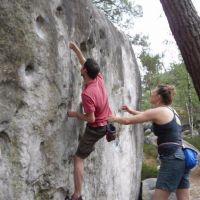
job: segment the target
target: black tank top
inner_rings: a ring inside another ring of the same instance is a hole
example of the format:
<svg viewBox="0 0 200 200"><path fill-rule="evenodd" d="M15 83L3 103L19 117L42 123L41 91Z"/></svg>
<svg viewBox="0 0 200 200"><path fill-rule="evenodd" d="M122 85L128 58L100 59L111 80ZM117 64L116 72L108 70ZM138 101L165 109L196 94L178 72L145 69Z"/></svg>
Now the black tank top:
<svg viewBox="0 0 200 200"><path fill-rule="evenodd" d="M161 125L154 123L153 124L153 130L154 134L159 138L157 138L158 152L160 155L164 155L164 156L172 154L179 148L180 148L180 146L175 144L169 144L163 145L159 147L160 144L169 142L178 143L181 145L182 145L182 126L181 126L178 114L172 109L168 107L174 114L174 116L172 120L168 123Z"/></svg>

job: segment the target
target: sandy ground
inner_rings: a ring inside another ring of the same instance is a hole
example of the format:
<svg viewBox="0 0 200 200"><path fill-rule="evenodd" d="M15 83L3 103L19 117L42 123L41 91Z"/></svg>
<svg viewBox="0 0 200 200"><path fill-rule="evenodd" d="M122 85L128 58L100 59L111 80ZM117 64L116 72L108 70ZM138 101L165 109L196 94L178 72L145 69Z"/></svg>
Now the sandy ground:
<svg viewBox="0 0 200 200"><path fill-rule="evenodd" d="M191 172L190 182L191 180L190 193L190 200L200 200L200 166L196 168Z"/></svg>

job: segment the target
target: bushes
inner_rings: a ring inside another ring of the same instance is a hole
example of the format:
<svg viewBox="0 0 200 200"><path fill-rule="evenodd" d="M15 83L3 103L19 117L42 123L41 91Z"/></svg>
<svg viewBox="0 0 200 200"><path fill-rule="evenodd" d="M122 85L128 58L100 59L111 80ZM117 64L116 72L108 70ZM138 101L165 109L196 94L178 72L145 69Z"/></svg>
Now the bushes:
<svg viewBox="0 0 200 200"><path fill-rule="evenodd" d="M157 150L155 145L149 144L144 144L143 151L146 158L151 158L156 159L157 157Z"/></svg>
<svg viewBox="0 0 200 200"><path fill-rule="evenodd" d="M144 154L144 158L145 158L142 165L142 172L141 176L142 180L149 178L152 178L157 177L157 150L155 146L156 145L148 144L144 144L144 150L143 148Z"/></svg>
<svg viewBox="0 0 200 200"><path fill-rule="evenodd" d="M185 140L191 144L199 150L200 150L200 136L195 136L193 137L189 137L191 138L185 137L184 136L184 140Z"/></svg>
<svg viewBox="0 0 200 200"><path fill-rule="evenodd" d="M143 162L142 166L142 170L141 179L143 180L149 178L153 178L157 177L157 166L153 165L149 165L144 162Z"/></svg>

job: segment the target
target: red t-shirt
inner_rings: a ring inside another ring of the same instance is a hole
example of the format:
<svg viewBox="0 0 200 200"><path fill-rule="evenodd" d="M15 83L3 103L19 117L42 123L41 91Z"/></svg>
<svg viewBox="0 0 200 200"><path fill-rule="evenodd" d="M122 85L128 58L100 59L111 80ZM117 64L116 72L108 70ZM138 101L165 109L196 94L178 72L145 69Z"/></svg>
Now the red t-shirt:
<svg viewBox="0 0 200 200"><path fill-rule="evenodd" d="M107 93L105 87L103 77L101 74L98 74L98 76L88 84L85 87L82 93L82 102L85 113L89 113L94 112L95 118L95 122L93 123L89 123L90 126L95 127L104 126L107 124L108 116L110 116L112 114L111 110L109 106Z"/></svg>

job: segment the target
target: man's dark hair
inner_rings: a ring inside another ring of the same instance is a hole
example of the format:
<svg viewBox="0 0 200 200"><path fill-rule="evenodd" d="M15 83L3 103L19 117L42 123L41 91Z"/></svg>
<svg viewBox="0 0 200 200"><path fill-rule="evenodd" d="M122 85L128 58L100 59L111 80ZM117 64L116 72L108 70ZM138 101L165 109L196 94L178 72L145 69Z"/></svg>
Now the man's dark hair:
<svg viewBox="0 0 200 200"><path fill-rule="evenodd" d="M87 71L88 76L92 79L95 79L99 73L100 71L99 65L96 63L96 61L90 58L88 58L84 64L84 66L83 66Z"/></svg>

